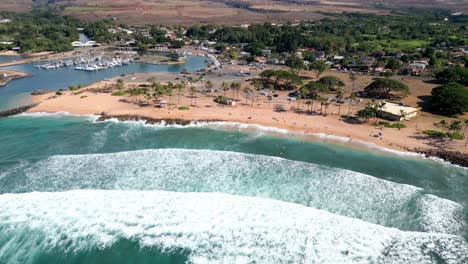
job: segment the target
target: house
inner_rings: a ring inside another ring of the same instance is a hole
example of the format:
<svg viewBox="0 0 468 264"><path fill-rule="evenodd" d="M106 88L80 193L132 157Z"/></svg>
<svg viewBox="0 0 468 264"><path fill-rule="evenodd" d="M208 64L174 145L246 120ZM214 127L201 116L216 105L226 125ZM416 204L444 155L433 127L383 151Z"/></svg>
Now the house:
<svg viewBox="0 0 468 264"><path fill-rule="evenodd" d="M406 68L409 74L414 75L418 75L426 69L427 65L428 64L420 63L410 63Z"/></svg>
<svg viewBox="0 0 468 264"><path fill-rule="evenodd" d="M416 117L419 110L419 108L409 107L411 106L406 106L402 104L397 104L389 102L386 102L379 113L379 117L393 121L397 121L408 120L408 119Z"/></svg>
<svg viewBox="0 0 468 264"><path fill-rule="evenodd" d="M265 57L256 57L255 60L256 62L261 63L265 63L269 60Z"/></svg>

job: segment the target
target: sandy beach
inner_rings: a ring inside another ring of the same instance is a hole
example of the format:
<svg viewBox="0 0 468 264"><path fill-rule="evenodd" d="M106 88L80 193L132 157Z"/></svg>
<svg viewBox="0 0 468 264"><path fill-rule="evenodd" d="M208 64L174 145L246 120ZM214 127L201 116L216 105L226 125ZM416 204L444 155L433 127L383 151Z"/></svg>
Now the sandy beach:
<svg viewBox="0 0 468 264"><path fill-rule="evenodd" d="M223 95L219 92L210 94L196 93L193 97L186 91L181 97L178 105L178 95L164 98L170 105L165 108L156 108L152 102L149 106L140 106L137 102L145 99L126 96L113 96L108 93L94 93L87 90L94 88L101 88L115 83L115 80L98 82L83 88L78 92L65 91L60 97L50 94L34 96L33 101L39 104L27 112L66 112L83 115L104 113L111 116L137 116L154 119L177 119L189 121L206 120L216 120L249 124L255 124L267 127L273 127L289 130L291 134L310 135L312 139L317 139L322 134L322 140L332 140L332 137L324 137L330 135L341 137L339 141L354 142L361 146L364 141L383 147L401 151L411 151L417 148L428 148L441 147L447 150L468 153L464 140L437 140L425 136L422 131L428 129L434 129L431 118L417 118L404 122L408 128L401 129L377 127L373 125L373 121L363 124L349 124L340 118L338 105L329 105L326 116L320 114L320 104L316 103L312 112L307 111L307 105L299 106L297 102L287 102L287 92L278 92L279 96L268 102L267 96L259 96L257 101L252 104L251 99L247 97L247 102L244 94L240 90L238 102L235 106L220 105L214 102L217 95ZM165 75L167 79L174 78L173 74L158 74L158 81ZM341 114L346 114L348 106L341 106ZM190 110L179 110L178 106L190 106ZM384 135L380 140L376 136L379 132ZM147 77L138 75L132 79ZM130 85L138 86L137 80ZM232 97L232 91L228 91L227 95ZM357 110L353 106L352 111Z"/></svg>

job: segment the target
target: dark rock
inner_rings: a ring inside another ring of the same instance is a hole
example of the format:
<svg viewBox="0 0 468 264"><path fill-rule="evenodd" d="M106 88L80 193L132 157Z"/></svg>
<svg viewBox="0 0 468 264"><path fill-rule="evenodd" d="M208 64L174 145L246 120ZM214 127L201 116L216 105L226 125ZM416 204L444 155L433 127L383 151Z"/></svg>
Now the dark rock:
<svg viewBox="0 0 468 264"><path fill-rule="evenodd" d="M24 112L28 110L37 105L38 104L30 104L32 105L22 106L17 108L9 109L11 110L1 111L0 114L0 118L3 118L19 114Z"/></svg>
<svg viewBox="0 0 468 264"><path fill-rule="evenodd" d="M157 119L141 116L131 115L103 115L96 121L104 121L113 118L115 118L120 121L144 121L149 124L154 124L175 125L181 125L183 126L188 125L199 122L218 122L222 120L196 120L174 119L169 119L165 118Z"/></svg>
<svg viewBox="0 0 468 264"><path fill-rule="evenodd" d="M56 91L52 90L36 90L32 92L31 91L31 95L42 95L50 93L54 93Z"/></svg>
<svg viewBox="0 0 468 264"><path fill-rule="evenodd" d="M453 164L465 167L468 167L468 154L466 154L456 151L450 151L442 149L429 149L418 148L413 150L418 153L423 154L427 157L436 157L444 160Z"/></svg>

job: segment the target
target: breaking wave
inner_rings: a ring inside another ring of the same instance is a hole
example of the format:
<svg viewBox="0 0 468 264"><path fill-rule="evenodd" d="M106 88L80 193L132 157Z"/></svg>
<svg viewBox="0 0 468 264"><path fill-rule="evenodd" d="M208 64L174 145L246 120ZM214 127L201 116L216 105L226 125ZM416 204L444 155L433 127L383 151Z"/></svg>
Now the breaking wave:
<svg viewBox="0 0 468 264"><path fill-rule="evenodd" d="M19 193L36 191L51 192L81 189L127 190L160 190L186 192L220 192L237 195L262 197L300 204L311 207L389 227L394 227L404 230L458 234L463 234L465 226L462 206L454 202L424 193L424 189L379 179L360 173L274 157L221 151L172 149L159 149L103 154L53 156L33 164L28 164L10 174L0 176L0 193L13 192Z"/></svg>
<svg viewBox="0 0 468 264"><path fill-rule="evenodd" d="M468 245L461 237L447 234L407 232L372 224L301 205L260 198L242 197L216 193L178 193L159 191L123 191L79 190L67 192L49 193L0 194L0 263L35 263L37 257L50 254L52 250L68 255L78 255L82 252L103 251L122 243L137 243L142 250L146 248L169 252L180 250L187 253L190 262L195 263L438 263L465 263L468 259Z"/></svg>

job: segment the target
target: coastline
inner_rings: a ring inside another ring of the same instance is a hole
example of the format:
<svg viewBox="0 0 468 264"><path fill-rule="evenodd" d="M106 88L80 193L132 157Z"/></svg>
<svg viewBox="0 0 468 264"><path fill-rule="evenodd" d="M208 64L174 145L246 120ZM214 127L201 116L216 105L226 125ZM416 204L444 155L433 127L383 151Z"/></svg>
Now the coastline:
<svg viewBox="0 0 468 264"><path fill-rule="evenodd" d="M400 149L390 148L376 144L373 142L347 138L330 134L318 133L310 133L303 131L290 131L284 128L263 126L259 124L251 123L244 123L213 119L209 120L166 119L148 117L136 115L108 115L104 113L98 114L75 114L67 112L39 112L29 111L38 104L22 108L20 113L18 111L8 116L18 115L38 117L43 116L53 116L62 117L66 116L79 117L89 117L91 122L106 122L110 121L127 122L140 122L144 125L155 126L194 127L203 127L217 129L230 130L249 133L256 132L262 132L271 136L288 137L293 137L297 139L326 143L330 143L360 150L376 152L381 154L385 154L427 159L431 159L468 169L468 155L459 152L447 151L439 149Z"/></svg>

